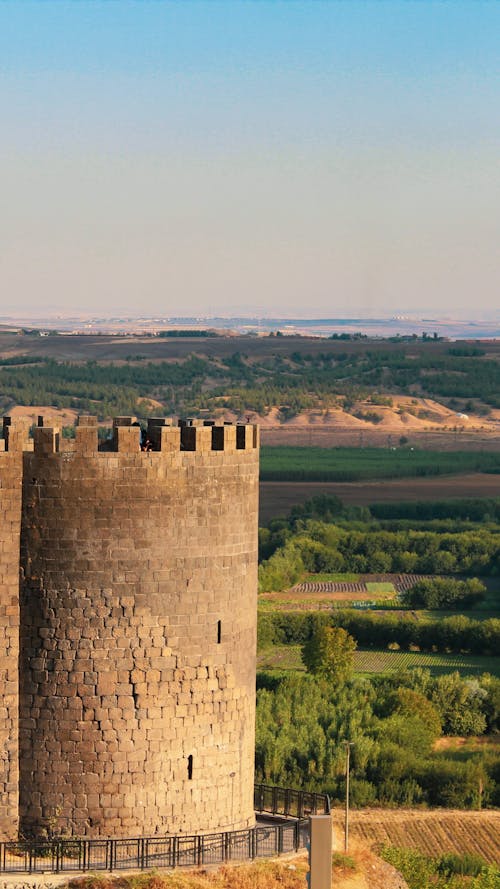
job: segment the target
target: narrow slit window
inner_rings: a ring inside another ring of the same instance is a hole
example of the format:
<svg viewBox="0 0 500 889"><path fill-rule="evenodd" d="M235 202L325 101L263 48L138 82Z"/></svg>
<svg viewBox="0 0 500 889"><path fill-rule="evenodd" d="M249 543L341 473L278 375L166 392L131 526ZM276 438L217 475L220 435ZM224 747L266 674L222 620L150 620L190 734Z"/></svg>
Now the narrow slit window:
<svg viewBox="0 0 500 889"><path fill-rule="evenodd" d="M221 643L222 625L221 620L217 620L217 643L219 644Z"/></svg>
<svg viewBox="0 0 500 889"><path fill-rule="evenodd" d="M188 780L192 780L193 774L193 755L189 755L188 758Z"/></svg>

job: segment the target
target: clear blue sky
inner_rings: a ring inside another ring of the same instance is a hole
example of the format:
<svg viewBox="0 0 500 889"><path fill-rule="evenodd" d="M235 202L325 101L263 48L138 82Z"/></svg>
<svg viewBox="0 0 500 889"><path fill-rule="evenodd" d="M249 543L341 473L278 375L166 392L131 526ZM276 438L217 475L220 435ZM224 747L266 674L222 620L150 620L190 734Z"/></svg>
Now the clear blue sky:
<svg viewBox="0 0 500 889"><path fill-rule="evenodd" d="M181 2L105 0L63 2L0 2L0 181L2 208L0 227L0 312L48 309L113 314L120 311L171 314L375 315L421 311L466 316L498 312L500 78L499 73L500 2L350 0Z"/></svg>

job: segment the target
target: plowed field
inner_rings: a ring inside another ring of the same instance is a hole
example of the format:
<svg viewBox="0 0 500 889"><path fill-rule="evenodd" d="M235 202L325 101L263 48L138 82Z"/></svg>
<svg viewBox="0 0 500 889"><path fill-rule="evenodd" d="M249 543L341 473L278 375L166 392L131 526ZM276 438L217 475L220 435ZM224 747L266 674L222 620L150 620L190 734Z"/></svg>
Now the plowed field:
<svg viewBox="0 0 500 889"><path fill-rule="evenodd" d="M380 502L427 500L474 497L500 497L500 475L492 475L475 473L456 476L441 476L429 478L394 479L387 481L372 481L343 483L321 482L260 482L260 523L264 524L274 517L286 515L293 506L319 494L335 494L346 504L363 505Z"/></svg>
<svg viewBox="0 0 500 889"><path fill-rule="evenodd" d="M500 812L491 810L480 811L438 810L421 810L403 809L395 810L373 809L351 810L350 819L350 836L364 841L371 845L382 843L416 849L428 855L435 856L448 852L463 853L467 852L479 854L488 862L498 864L500 860ZM337 843L340 847L343 836L343 812L339 809L335 809L333 815Z"/></svg>

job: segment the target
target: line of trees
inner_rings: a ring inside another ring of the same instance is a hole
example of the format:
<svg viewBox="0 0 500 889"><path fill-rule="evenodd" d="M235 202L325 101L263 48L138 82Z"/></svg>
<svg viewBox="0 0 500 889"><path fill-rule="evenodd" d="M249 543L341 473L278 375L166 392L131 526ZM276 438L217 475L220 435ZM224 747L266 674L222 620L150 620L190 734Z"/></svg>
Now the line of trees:
<svg viewBox="0 0 500 889"><path fill-rule="evenodd" d="M415 347L417 353L410 354L408 349L375 348L359 349L359 344L338 351L325 343L325 350L314 355L297 350L288 354L261 356L236 352L231 355L197 356L155 364L144 360L144 355L130 356L126 363L100 365L94 361L83 363L60 362L37 356L3 359L2 364L2 387L8 397L20 404L46 403L81 409L87 406L70 404L66 399L100 398L110 406L127 395L119 389L135 389L138 398L155 398L172 412L208 410L223 406L237 411L254 410L263 413L280 404L287 419L304 409L315 407L325 409L342 404L349 411L357 400L371 396L373 404L387 404L388 392L399 391L409 394L417 382L424 393L447 398L454 409L465 409L475 397L484 411L500 405L500 363L460 346L458 352L443 352ZM203 340L214 335L212 331L175 331L161 334L167 336L198 336L198 351L203 353ZM96 396L92 394L108 385L115 388ZM163 386L175 388L167 395L161 391ZM69 391L64 392L64 382L72 383ZM90 390L85 388L84 383L92 384Z"/></svg>
<svg viewBox="0 0 500 889"><path fill-rule="evenodd" d="M426 652L455 653L466 653L489 656L495 656L500 649L500 619L473 620L461 614L434 620L419 620L414 617L386 612L361 611L353 609L336 609L330 612L264 612L259 614L258 623L259 648L263 649L272 645L305 644L312 638L318 626L341 627L349 633L361 648L397 647L403 650L418 650Z"/></svg>
<svg viewBox="0 0 500 889"><path fill-rule="evenodd" d="M493 575L500 573L500 535L484 529L442 534L437 532L405 530L395 531L365 529L353 530L313 519L295 525L294 531L286 527L279 530L277 538L284 541L259 568L260 591L281 590L298 581L305 572L406 573L438 574ZM268 551L273 548L270 535L261 534L261 541Z"/></svg>
<svg viewBox="0 0 500 889"><path fill-rule="evenodd" d="M456 607L460 609L468 609L476 607L482 603L486 597L486 586L476 578L464 580L458 580L451 578L436 577L423 579L407 590L402 593L400 597L402 606L411 608L437 610L442 609L452 609Z"/></svg>

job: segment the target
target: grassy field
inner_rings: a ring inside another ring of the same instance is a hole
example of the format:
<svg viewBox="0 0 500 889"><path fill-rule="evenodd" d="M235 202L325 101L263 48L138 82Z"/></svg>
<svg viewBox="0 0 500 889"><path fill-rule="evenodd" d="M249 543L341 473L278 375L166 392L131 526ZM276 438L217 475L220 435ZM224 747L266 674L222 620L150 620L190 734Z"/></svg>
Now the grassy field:
<svg viewBox="0 0 500 889"><path fill-rule="evenodd" d="M395 595L396 591L393 582L367 582L366 585L367 591L375 596L375 597L381 594L386 594Z"/></svg>
<svg viewBox="0 0 500 889"><path fill-rule="evenodd" d="M372 448L362 448L278 447L263 446L261 450L261 481L327 481L352 482L375 479L384 479L478 472L500 473L500 454L484 452L475 453L458 451L450 452L416 450L405 448L392 449Z"/></svg>
<svg viewBox="0 0 500 889"><path fill-rule="evenodd" d="M500 657L491 657L471 655L452 655L370 649L371 650L357 650L354 654L354 669L357 674L391 673L410 668L421 667L427 668L435 675L456 671L463 675L478 675L487 672L500 677ZM287 646L275 646L258 653L258 669L303 671L304 667L302 662L300 645L289 645Z"/></svg>

